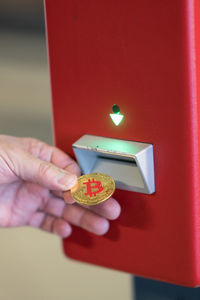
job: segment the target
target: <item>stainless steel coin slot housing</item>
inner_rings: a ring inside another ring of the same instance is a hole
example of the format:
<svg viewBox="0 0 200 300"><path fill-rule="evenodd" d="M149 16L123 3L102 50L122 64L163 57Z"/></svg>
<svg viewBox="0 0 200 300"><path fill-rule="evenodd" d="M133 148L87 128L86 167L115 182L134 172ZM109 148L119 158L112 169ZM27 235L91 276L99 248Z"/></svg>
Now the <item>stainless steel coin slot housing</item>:
<svg viewBox="0 0 200 300"><path fill-rule="evenodd" d="M119 189L140 192L140 193L151 194L155 192L154 170L153 151L153 145L145 143L135 142L118 139L108 138L90 135L84 135L72 145L74 152L83 174L98 172L104 173L111 176L115 180L116 186Z"/></svg>

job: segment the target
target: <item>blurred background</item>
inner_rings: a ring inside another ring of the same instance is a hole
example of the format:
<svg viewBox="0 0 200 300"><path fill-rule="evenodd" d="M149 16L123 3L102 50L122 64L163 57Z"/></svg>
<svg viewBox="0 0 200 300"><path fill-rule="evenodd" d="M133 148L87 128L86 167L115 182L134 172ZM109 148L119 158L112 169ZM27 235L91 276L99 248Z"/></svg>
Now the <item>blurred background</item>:
<svg viewBox="0 0 200 300"><path fill-rule="evenodd" d="M55 236L29 228L19 228L15 229L0 229L0 299L7 300L19 299L24 300L42 299L53 300L62 300L66 299L75 300L98 300L103 299L128 300L132 299L131 280L129 275L119 272L75 262L64 257L61 246L61 240ZM50 89L45 41L43 0L0 0L0 123L1 133L10 135L35 137L52 144Z"/></svg>

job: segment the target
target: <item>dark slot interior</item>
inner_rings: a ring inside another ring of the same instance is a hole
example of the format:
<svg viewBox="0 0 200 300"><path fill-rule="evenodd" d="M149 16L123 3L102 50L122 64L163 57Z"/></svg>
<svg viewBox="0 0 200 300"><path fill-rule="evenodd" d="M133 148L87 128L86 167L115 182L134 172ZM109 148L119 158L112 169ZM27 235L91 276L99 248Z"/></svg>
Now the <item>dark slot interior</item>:
<svg viewBox="0 0 200 300"><path fill-rule="evenodd" d="M117 161L125 163L129 162L127 163L131 163L135 165L136 165L136 164L135 160L130 158L126 157L124 159L113 157L103 156L99 155L96 157L101 158L106 160Z"/></svg>

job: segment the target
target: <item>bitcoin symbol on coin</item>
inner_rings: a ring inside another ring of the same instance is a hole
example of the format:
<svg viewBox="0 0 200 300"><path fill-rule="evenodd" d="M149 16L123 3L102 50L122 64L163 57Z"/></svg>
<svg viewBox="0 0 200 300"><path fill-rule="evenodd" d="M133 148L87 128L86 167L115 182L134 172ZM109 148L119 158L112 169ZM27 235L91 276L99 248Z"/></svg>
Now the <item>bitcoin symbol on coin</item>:
<svg viewBox="0 0 200 300"><path fill-rule="evenodd" d="M86 182L82 183L87 185L87 193L86 191L85 195L89 195L91 198L92 196L96 197L96 194L101 192L103 189L102 185L101 187L101 182L99 181L95 181L93 177L92 181L91 182L89 178L88 182ZM99 189L97 190L92 192L92 189ZM93 184L96 184L94 187Z"/></svg>

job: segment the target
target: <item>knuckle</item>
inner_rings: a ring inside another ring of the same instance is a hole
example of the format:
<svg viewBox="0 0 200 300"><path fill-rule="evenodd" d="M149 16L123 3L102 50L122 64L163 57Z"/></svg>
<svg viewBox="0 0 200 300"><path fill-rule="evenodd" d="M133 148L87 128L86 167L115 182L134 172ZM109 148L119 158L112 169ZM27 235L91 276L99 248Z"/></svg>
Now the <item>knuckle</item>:
<svg viewBox="0 0 200 300"><path fill-rule="evenodd" d="M36 139L32 138L27 138L28 150L29 153L37 157L39 156L39 153L41 148L43 144L44 143Z"/></svg>
<svg viewBox="0 0 200 300"><path fill-rule="evenodd" d="M38 176L41 178L48 176L48 173L49 175L52 169L52 167L49 163L41 162L38 169Z"/></svg>

